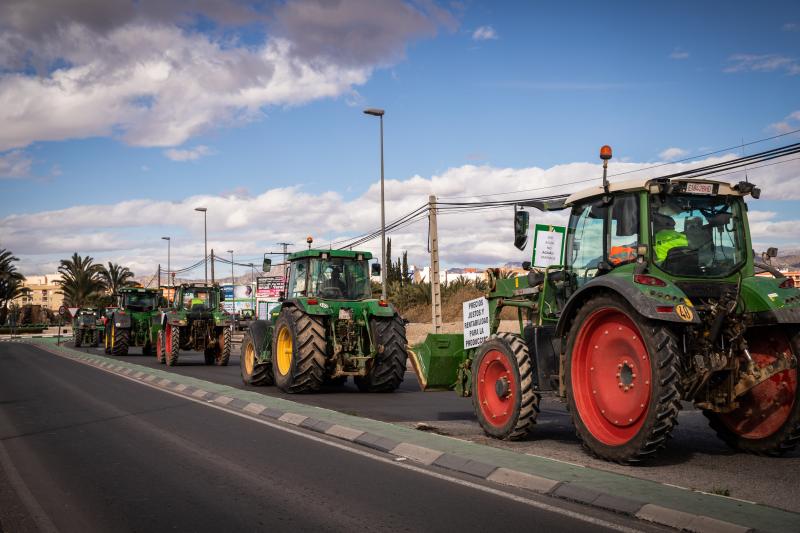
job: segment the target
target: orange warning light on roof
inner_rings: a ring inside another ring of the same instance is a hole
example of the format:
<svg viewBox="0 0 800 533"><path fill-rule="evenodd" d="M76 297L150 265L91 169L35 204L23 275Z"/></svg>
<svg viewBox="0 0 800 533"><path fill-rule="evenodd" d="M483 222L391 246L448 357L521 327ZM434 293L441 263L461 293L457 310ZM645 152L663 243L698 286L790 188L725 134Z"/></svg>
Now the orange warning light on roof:
<svg viewBox="0 0 800 533"><path fill-rule="evenodd" d="M605 145L601 147L600 152L600 158L603 160L608 160L612 158L612 149L609 145Z"/></svg>

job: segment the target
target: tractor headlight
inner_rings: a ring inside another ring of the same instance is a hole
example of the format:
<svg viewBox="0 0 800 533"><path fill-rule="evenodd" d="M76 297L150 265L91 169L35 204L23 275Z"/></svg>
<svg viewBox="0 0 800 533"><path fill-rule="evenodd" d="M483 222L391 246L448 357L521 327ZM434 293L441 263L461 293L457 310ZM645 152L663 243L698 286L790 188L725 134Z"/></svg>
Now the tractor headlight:
<svg viewBox="0 0 800 533"><path fill-rule="evenodd" d="M117 322L115 323L116 327L121 327L122 325L121 323Z"/></svg>

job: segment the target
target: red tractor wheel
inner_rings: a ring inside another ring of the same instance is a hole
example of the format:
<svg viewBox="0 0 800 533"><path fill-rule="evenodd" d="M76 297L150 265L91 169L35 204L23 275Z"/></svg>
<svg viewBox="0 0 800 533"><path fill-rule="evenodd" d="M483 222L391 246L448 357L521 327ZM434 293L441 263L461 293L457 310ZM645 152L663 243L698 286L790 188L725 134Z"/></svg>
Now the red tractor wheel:
<svg viewBox="0 0 800 533"><path fill-rule="evenodd" d="M629 308L623 300L609 296L601 296L588 300L575 317L568 339L566 373L567 395L571 414L579 436L587 449L598 457L622 463L636 462L663 446L675 422L679 408L677 343L673 334L661 324L648 321Z"/></svg>
<svg viewBox="0 0 800 533"><path fill-rule="evenodd" d="M539 396L533 389L532 367L527 346L519 335L508 333L499 333L495 336L482 344L475 357L472 368L472 395L475 411L480 424L486 433L492 437L511 440L525 437L531 430L539 410Z"/></svg>
<svg viewBox="0 0 800 533"><path fill-rule="evenodd" d="M733 448L750 453L770 455L779 455L795 448L800 440L800 403L798 381L798 370L796 365L772 376L767 380L757 385L738 398L739 406L729 413L704 412L718 436ZM800 355L800 334L796 334L791 341L788 332L777 328L754 330L747 335L750 354L758 368L765 368L781 359Z"/></svg>

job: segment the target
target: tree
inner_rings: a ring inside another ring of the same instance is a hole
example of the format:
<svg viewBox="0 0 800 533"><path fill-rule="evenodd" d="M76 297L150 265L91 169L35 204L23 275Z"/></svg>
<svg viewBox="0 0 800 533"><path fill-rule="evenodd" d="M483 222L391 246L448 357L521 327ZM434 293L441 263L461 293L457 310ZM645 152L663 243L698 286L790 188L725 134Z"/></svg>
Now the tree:
<svg viewBox="0 0 800 533"><path fill-rule="evenodd" d="M25 277L17 271L14 263L19 260L8 250L4 249L0 249L0 324L5 324L8 313L8 306L11 301L18 297L29 293L29 289L24 286Z"/></svg>
<svg viewBox="0 0 800 533"><path fill-rule="evenodd" d="M115 300L120 288L131 286L135 284L133 280L134 274L128 267L124 267L109 261L107 267L102 265L99 266L100 277L105 285L105 288L111 292L112 299Z"/></svg>
<svg viewBox="0 0 800 533"><path fill-rule="evenodd" d="M100 297L105 287L101 273L102 265L94 264L91 256L81 257L77 252L69 259L61 259L58 270L62 278L56 282L61 288L61 292L64 296L65 305L73 307L85 307L95 298Z"/></svg>

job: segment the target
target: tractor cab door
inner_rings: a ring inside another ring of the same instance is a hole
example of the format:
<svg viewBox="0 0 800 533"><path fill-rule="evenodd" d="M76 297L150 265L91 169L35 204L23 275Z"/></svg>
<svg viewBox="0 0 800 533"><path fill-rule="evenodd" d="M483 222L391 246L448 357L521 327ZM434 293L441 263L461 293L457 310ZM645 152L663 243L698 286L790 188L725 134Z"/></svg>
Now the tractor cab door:
<svg viewBox="0 0 800 533"><path fill-rule="evenodd" d="M572 275L573 289L577 290L596 277L603 275L618 267L635 261L640 238L639 196L635 193L615 195L610 203L604 202L602 198L595 198L573 206L568 227L566 249L566 268Z"/></svg>

